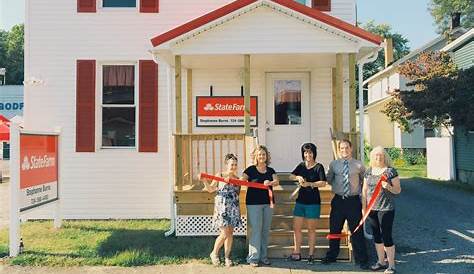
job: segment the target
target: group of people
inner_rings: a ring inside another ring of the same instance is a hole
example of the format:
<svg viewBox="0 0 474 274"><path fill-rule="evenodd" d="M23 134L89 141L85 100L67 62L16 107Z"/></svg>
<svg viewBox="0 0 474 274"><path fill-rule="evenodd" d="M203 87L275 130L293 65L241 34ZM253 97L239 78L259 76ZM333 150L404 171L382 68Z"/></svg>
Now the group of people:
<svg viewBox="0 0 474 274"><path fill-rule="evenodd" d="M350 230L355 259L363 269L382 270L386 273L395 273L395 248L392 238L392 229L395 211L394 197L401 192L400 182L397 172L392 166L389 156L381 146L371 150L369 167L366 169L363 163L352 158L352 143L348 140L341 140L337 147L340 158L331 162L327 174L322 164L317 162L317 147L311 143L304 144L301 148L302 162L298 164L291 174L290 179L297 182L299 191L293 211L294 249L289 259L295 261L301 261L302 226L307 223L309 252L307 260L310 264L314 262L314 252L316 237L316 220L320 218L321 202L318 188L331 185L334 196L331 202L330 223L330 235L341 234L346 219ZM269 166L271 159L270 153L265 146L259 145L252 152L253 164L244 170L241 178L237 174L237 157L231 153L225 156L226 170L215 175L225 178L224 182L204 182L208 192L217 192L215 199L214 224L221 230L210 256L213 265L220 265L219 251L224 245L225 265L232 266L231 253L234 228L241 225L239 200L240 186L229 183L229 179L236 179L263 184L270 189L280 184L276 171ZM250 235L247 261L251 266L270 265L267 253L273 210L271 204L275 203L273 195L269 195L268 190L249 187L246 195L247 221L250 228ZM386 178L382 183L382 189L367 219L372 229L378 260L370 267L362 229L355 231L375 190L377 184L381 178ZM339 251L340 239L331 239L329 249L322 263L329 264L336 261Z"/></svg>

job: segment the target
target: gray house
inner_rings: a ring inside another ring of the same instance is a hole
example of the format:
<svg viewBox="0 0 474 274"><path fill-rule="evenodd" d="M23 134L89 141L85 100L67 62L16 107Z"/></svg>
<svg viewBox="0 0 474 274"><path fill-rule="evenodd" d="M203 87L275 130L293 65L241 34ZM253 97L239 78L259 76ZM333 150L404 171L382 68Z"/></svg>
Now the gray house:
<svg viewBox="0 0 474 274"><path fill-rule="evenodd" d="M455 165L456 178L460 181L468 183L474 183L474 130L459 126L454 128L454 143ZM474 27L461 36L444 47L442 50L450 53L455 62L460 69L467 69L474 66Z"/></svg>

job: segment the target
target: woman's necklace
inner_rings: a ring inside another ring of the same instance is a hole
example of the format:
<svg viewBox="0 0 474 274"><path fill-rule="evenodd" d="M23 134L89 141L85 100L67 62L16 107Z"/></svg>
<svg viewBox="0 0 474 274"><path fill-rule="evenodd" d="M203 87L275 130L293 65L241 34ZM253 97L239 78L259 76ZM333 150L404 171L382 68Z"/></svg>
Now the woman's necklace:
<svg viewBox="0 0 474 274"><path fill-rule="evenodd" d="M372 174L377 176L383 174L387 168L388 167L373 167L372 170Z"/></svg>

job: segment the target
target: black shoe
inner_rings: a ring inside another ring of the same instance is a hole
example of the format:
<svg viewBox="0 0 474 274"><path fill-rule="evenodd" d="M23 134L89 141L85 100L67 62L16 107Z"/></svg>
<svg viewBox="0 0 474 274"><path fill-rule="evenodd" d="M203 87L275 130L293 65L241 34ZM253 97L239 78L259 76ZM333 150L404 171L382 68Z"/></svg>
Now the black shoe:
<svg viewBox="0 0 474 274"><path fill-rule="evenodd" d="M365 262L364 263L360 263L360 269L365 270L369 270L370 268L369 264Z"/></svg>
<svg viewBox="0 0 474 274"><path fill-rule="evenodd" d="M336 262L336 259L326 257L322 259L321 262L321 263L325 265Z"/></svg>

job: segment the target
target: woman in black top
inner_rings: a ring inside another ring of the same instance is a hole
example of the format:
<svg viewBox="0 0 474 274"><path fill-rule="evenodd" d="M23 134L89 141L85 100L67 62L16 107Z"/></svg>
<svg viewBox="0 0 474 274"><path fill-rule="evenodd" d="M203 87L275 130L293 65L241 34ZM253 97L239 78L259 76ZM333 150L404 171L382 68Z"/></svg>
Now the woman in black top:
<svg viewBox="0 0 474 274"><path fill-rule="evenodd" d="M317 150L316 146L311 143L306 143L301 147L301 151L303 162L298 164L290 176L290 179L298 182L299 191L294 210L293 228L294 232L294 249L290 259L296 261L301 260L301 252L302 232L301 232L304 221L306 221L308 230L309 254L308 263L313 263L314 257L314 250L316 235L316 221L320 216L320 196L318 187L324 187L326 184L326 177L324 168L321 164L316 162Z"/></svg>
<svg viewBox="0 0 474 274"><path fill-rule="evenodd" d="M249 251L247 261L250 265L256 267L260 262L266 265L270 264L267 255L267 250L269 235L273 212L273 210L270 206L270 202L268 190L252 188L247 188L246 200L248 224L251 228L251 233L249 241ZM274 169L268 166L270 162L270 154L265 146L259 145L252 151L253 165L249 166L243 173L242 180L259 183L261 183L271 188L279 184L278 178Z"/></svg>

